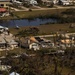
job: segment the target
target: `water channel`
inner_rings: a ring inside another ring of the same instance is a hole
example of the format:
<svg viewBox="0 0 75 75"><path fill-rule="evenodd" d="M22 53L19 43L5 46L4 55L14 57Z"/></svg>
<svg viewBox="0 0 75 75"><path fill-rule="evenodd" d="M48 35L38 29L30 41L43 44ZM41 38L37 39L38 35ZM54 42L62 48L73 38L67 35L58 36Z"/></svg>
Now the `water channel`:
<svg viewBox="0 0 75 75"><path fill-rule="evenodd" d="M0 21L0 25L2 26L11 27L15 27L17 24L19 27L28 26L35 26L44 24L49 23L57 23L57 21L59 20L50 18L48 19L43 19L35 18L37 19L30 20L26 19L14 20L7 20L9 21L4 20Z"/></svg>

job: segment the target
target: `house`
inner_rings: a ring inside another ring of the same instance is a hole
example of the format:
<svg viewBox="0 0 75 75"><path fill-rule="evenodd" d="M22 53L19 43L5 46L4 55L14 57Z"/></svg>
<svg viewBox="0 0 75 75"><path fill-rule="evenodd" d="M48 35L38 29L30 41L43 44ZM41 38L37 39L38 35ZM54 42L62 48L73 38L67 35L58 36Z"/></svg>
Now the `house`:
<svg viewBox="0 0 75 75"><path fill-rule="evenodd" d="M0 38L0 51L4 50L8 49L6 50L11 50L15 48L18 48L18 43L11 37L9 37L9 36L4 34L5 35L1 35ZM8 37L7 37L7 36L8 36Z"/></svg>
<svg viewBox="0 0 75 75"><path fill-rule="evenodd" d="M71 39L62 39L61 42L63 44L67 47L70 47L75 45L75 41Z"/></svg>
<svg viewBox="0 0 75 75"><path fill-rule="evenodd" d="M9 47L11 49L18 48L18 43L11 37L5 37L5 39L7 43L7 47Z"/></svg>
<svg viewBox="0 0 75 75"><path fill-rule="evenodd" d="M24 0L25 3L29 5L38 5L37 1L35 0Z"/></svg>
<svg viewBox="0 0 75 75"><path fill-rule="evenodd" d="M16 0L12 0L12 2L14 5L21 6L22 4L22 2Z"/></svg>
<svg viewBox="0 0 75 75"><path fill-rule="evenodd" d="M59 0L53 0L54 5L55 4L58 4Z"/></svg>
<svg viewBox="0 0 75 75"><path fill-rule="evenodd" d="M0 26L0 32L3 32L9 30L7 27Z"/></svg>
<svg viewBox="0 0 75 75"><path fill-rule="evenodd" d="M52 3L53 5L53 0L42 0L43 5L50 6L51 6Z"/></svg>
<svg viewBox="0 0 75 75"><path fill-rule="evenodd" d="M29 47L29 49L38 50L40 49L40 46L38 42L35 38L36 37L30 37L28 41Z"/></svg>
<svg viewBox="0 0 75 75"><path fill-rule="evenodd" d="M49 40L44 39L39 37L35 37L34 36L26 38L22 41L21 42L21 47L31 49L35 50L39 50L43 48L53 48L54 47L54 43Z"/></svg>
<svg viewBox="0 0 75 75"><path fill-rule="evenodd" d="M3 32L4 31L4 27L2 26L0 26L0 32Z"/></svg>
<svg viewBox="0 0 75 75"><path fill-rule="evenodd" d="M17 72L13 72L8 75L21 75L17 73L15 73Z"/></svg>
<svg viewBox="0 0 75 75"><path fill-rule="evenodd" d="M10 3L10 0L0 0L0 7L4 7L8 8Z"/></svg>
<svg viewBox="0 0 75 75"><path fill-rule="evenodd" d="M3 37L0 37L0 51L3 50L5 50L6 41L5 40Z"/></svg>
<svg viewBox="0 0 75 75"><path fill-rule="evenodd" d="M64 5L74 5L75 4L75 0L59 0L59 4Z"/></svg>
<svg viewBox="0 0 75 75"><path fill-rule="evenodd" d="M31 49L35 50L35 51L40 49L40 45L37 43L32 43L30 44L29 45L29 49Z"/></svg>
<svg viewBox="0 0 75 75"><path fill-rule="evenodd" d="M30 0L30 4L33 5L38 5L37 1L35 0Z"/></svg>

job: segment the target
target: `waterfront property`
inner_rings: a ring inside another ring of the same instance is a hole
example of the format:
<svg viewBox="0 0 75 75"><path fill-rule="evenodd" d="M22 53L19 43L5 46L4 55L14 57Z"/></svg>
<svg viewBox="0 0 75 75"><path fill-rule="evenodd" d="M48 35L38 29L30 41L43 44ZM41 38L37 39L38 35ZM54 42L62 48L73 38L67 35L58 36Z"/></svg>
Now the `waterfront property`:
<svg viewBox="0 0 75 75"><path fill-rule="evenodd" d="M10 0L0 0L0 7L3 7L8 8L10 3Z"/></svg>
<svg viewBox="0 0 75 75"><path fill-rule="evenodd" d="M2 51L7 49L8 50L13 50L14 48L18 48L18 44L15 40L14 36L10 33L7 31L3 31L2 33L1 31L0 38L0 50Z"/></svg>
<svg viewBox="0 0 75 75"><path fill-rule="evenodd" d="M75 4L75 0L60 0L59 3L59 4L64 5L74 5Z"/></svg>
<svg viewBox="0 0 75 75"><path fill-rule="evenodd" d="M0 32L3 32L8 30L8 28L6 27L0 26Z"/></svg>
<svg viewBox="0 0 75 75"><path fill-rule="evenodd" d="M49 6L54 2L51 0L42 0L42 3L47 6Z"/></svg>
<svg viewBox="0 0 75 75"><path fill-rule="evenodd" d="M5 42L4 38L0 37L0 50L5 50L6 40Z"/></svg>
<svg viewBox="0 0 75 75"><path fill-rule="evenodd" d="M21 40L21 46L25 48L31 49L32 51L32 49L36 51L36 50L40 50L44 48L53 48L54 47L54 43L50 40L47 40L43 38L37 37L31 36L33 37L28 37L28 39L26 38L23 40Z"/></svg>
<svg viewBox="0 0 75 75"><path fill-rule="evenodd" d="M14 0L12 1L13 5L22 6L22 2Z"/></svg>
<svg viewBox="0 0 75 75"><path fill-rule="evenodd" d="M37 1L35 0L24 0L23 2L27 4L28 5L34 5L32 6L37 5L38 5Z"/></svg>

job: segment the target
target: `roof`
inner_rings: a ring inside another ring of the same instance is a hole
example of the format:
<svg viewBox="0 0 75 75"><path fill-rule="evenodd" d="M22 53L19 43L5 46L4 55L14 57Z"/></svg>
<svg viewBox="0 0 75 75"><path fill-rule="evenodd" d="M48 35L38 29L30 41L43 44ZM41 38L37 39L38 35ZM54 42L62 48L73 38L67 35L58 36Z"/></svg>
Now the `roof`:
<svg viewBox="0 0 75 75"><path fill-rule="evenodd" d="M35 37L30 37L31 42L32 41L37 42L37 39L36 41Z"/></svg>
<svg viewBox="0 0 75 75"><path fill-rule="evenodd" d="M13 45L17 45L19 43L15 42L17 41L11 40L9 44Z"/></svg>
<svg viewBox="0 0 75 75"><path fill-rule="evenodd" d="M13 72L8 75L21 75L17 73L15 73L17 72Z"/></svg>
<svg viewBox="0 0 75 75"><path fill-rule="evenodd" d="M8 11L4 8L0 8L0 12L5 12Z"/></svg>
<svg viewBox="0 0 75 75"><path fill-rule="evenodd" d="M6 1L4 2L11 1L9 0L0 0L2 2Z"/></svg>
<svg viewBox="0 0 75 75"><path fill-rule="evenodd" d="M0 38L0 44L3 44L4 43L5 45L6 41L1 37Z"/></svg>
<svg viewBox="0 0 75 75"><path fill-rule="evenodd" d="M74 44L74 41L72 41L69 39L64 39L66 40L61 40L62 43L67 43L68 44L73 42Z"/></svg>
<svg viewBox="0 0 75 75"><path fill-rule="evenodd" d="M0 26L0 28L5 28L2 26Z"/></svg>
<svg viewBox="0 0 75 75"><path fill-rule="evenodd" d="M5 40L9 43L7 44L13 45L17 45L18 43L11 37L6 37Z"/></svg>

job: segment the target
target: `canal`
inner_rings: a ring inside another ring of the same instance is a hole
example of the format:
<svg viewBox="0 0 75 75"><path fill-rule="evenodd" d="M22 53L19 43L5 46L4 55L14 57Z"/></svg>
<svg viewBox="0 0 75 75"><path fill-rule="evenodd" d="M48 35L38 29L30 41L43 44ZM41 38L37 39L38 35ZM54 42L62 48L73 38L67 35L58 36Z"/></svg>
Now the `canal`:
<svg viewBox="0 0 75 75"><path fill-rule="evenodd" d="M38 18L30 20L26 19L14 20L7 20L9 21L5 20L0 20L0 25L2 26L11 27L15 27L17 25L21 27L26 26L35 26L49 23L57 23L58 20L53 18L54 19L50 18L46 19L41 19Z"/></svg>

